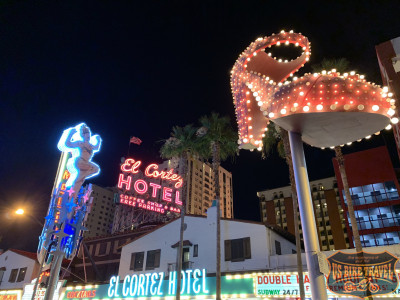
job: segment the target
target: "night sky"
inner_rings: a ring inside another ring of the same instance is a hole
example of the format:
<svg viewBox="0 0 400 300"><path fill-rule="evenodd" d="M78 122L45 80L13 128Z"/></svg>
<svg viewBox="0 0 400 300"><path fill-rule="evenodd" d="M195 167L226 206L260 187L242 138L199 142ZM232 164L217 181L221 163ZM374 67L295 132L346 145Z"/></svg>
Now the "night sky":
<svg viewBox="0 0 400 300"><path fill-rule="evenodd" d="M103 140L102 149L92 160L101 166L101 175L88 181L103 186L116 185L120 158L127 155L129 136L139 137L143 142L141 146L131 145L131 154L145 162L161 162L158 153L162 139L168 138L173 125L196 124L199 117L214 111L231 117L232 125L236 129L229 79L230 70L240 53L255 39L284 29L304 33L312 43L311 60L298 74L310 71L310 66L318 63L324 58L347 58L351 63L352 68L365 75L367 79L382 84L374 46L400 35L400 23L398 17L400 6L399 1L353 1L329 1L309 2L233 0L171 1L0 1L0 181L1 237L0 248L6 249L11 247L35 251L41 228L32 218L16 218L9 213L13 209L22 205L36 218L42 221L46 213L60 154L56 145L64 129L84 121L94 133L100 134ZM262 162L260 153L241 151L235 161L223 163L224 167L233 173L234 213L237 219L260 220L256 191L287 185L289 181L286 163L275 154ZM310 181L333 175L332 159L333 151L305 147ZM387 132L368 141L346 148L347 153L386 144L394 155L393 133ZM394 164L398 167L398 158L392 154Z"/></svg>

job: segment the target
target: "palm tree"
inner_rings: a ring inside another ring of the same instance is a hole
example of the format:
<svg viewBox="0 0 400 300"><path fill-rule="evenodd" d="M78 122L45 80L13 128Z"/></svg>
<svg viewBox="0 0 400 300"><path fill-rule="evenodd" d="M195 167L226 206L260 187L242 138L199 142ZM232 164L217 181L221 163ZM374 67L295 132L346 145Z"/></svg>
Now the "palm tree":
<svg viewBox="0 0 400 300"><path fill-rule="evenodd" d="M175 126L172 128L171 137L165 140L160 150L161 157L165 159L174 159L179 158L179 165L181 168L181 172L185 178L182 188L182 201L183 203L181 211L180 235L178 252L177 257L177 284L176 299L180 300L181 282L182 259L183 251L183 242L184 222L185 210L186 206L188 170L187 164L190 157L199 153L196 149L197 145L196 140L196 135L197 129L191 125L187 125L183 127Z"/></svg>
<svg viewBox="0 0 400 300"><path fill-rule="evenodd" d="M299 225L297 212L298 210L298 204L296 186L292 159L288 134L288 132L282 128L281 129L278 125L274 125L271 121L268 125L265 137L263 138L263 142L262 157L265 158L270 154L275 146L280 157L285 160L289 168L289 175L292 195L294 216L295 237L296 243L297 265L298 274L300 291L300 298L303 300L305 299L305 295L303 277L303 272L301 252L301 244L299 230Z"/></svg>
<svg viewBox="0 0 400 300"><path fill-rule="evenodd" d="M201 127L198 133L199 139L199 143L207 157L211 157L212 161L212 165L215 191L216 195L216 210L217 208L216 233L216 299L221 300L221 269L220 222L221 215L219 176L219 171L220 163L229 157L233 157L238 151L238 147L237 143L238 137L236 132L232 129L229 117L220 117L218 113L213 112L210 116L204 116L200 118Z"/></svg>
<svg viewBox="0 0 400 300"><path fill-rule="evenodd" d="M356 252L362 252L362 246L356 219L354 210L353 203L350 193L345 167L344 158L340 146L336 146L334 149L340 172L344 190L345 197L347 201L347 205L350 219L351 223L352 232L355 244Z"/></svg>
<svg viewBox="0 0 400 300"><path fill-rule="evenodd" d="M354 210L352 199L350 193L345 167L344 158L340 146L336 146L334 149L340 172L342 181L349 214L356 252L362 252L362 246ZM339 72L344 72L349 69L349 61L343 57L339 59L324 59L320 65L316 65L312 67L314 71L327 70L335 69Z"/></svg>

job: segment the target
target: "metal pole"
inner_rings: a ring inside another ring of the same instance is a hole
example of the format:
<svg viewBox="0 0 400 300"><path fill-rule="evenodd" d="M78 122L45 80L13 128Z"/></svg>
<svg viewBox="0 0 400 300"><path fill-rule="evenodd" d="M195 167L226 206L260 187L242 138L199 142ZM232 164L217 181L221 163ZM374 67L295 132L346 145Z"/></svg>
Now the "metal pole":
<svg viewBox="0 0 400 300"><path fill-rule="evenodd" d="M320 272L319 267L317 254L320 250L312 200L305 159L302 139L301 138L301 134L289 131L289 138L291 147L291 151L295 176L301 220L307 265L310 279L312 299L325 300L327 299L327 290L325 282L324 275Z"/></svg>
<svg viewBox="0 0 400 300"><path fill-rule="evenodd" d="M38 273L34 287L32 296L31 300L34 300L35 298L35 296L37 289L39 281L39 279L40 275L41 275L45 260L46 256L45 254L40 265Z"/></svg>
<svg viewBox="0 0 400 300"><path fill-rule="evenodd" d="M62 261L64 257L64 253L60 250L56 250L54 253L53 261L51 266L51 270L49 280L48 287L47 287L45 295L44 300L53 300L54 294L56 290L58 282L59 276L59 275L61 268Z"/></svg>

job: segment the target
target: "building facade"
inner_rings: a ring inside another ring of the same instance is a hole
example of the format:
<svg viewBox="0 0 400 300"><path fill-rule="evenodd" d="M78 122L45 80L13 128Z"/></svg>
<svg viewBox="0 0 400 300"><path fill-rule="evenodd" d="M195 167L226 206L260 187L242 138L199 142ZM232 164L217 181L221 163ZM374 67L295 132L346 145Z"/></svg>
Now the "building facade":
<svg viewBox="0 0 400 300"><path fill-rule="evenodd" d="M321 250L332 250L345 249L349 247L349 240L347 236L348 229L345 224L344 216L345 216L341 203L335 177L331 177L310 182L310 186L313 200L314 214L319 235L319 239ZM262 222L274 226L278 226L283 229L294 235L295 233L294 220L295 216L291 194L291 186L262 191L257 193L260 201L260 213ZM298 210L296 216L299 221L299 232L302 239L301 219Z"/></svg>
<svg viewBox="0 0 400 300"><path fill-rule="evenodd" d="M277 254L291 254L297 248L294 244L261 223L226 219L221 219L221 272L232 272L244 270L269 270L269 256ZM165 274L176 270L176 265L179 237L180 220L176 219L142 236L122 247L120 266L118 274L123 279L127 274L153 272L165 272ZM190 215L185 217L186 228L184 232L183 253L182 261L183 269L205 269L208 274L216 273L216 243L215 239L216 227L216 207L210 207L207 213L207 217Z"/></svg>
<svg viewBox="0 0 400 300"><path fill-rule="evenodd" d="M71 268L72 273L77 275L81 278L85 278L88 282L105 282L113 275L117 274L120 262L121 248L123 245L148 232L156 227L156 225L150 225L148 226L130 231L88 238L85 238L77 256L73 261ZM70 276L70 281L82 282L76 277Z"/></svg>
<svg viewBox="0 0 400 300"><path fill-rule="evenodd" d="M201 215L206 216L207 209L212 206L212 202L216 196L213 178L214 176L212 167L209 163L203 162L195 158L189 158L187 163L188 169L187 186L186 197L187 201L186 206L186 210L187 214ZM220 166L218 172L220 188L220 199L221 217L226 218L234 218L233 207L233 196L232 173ZM160 165L166 168L175 165L169 160ZM183 172L182 167L178 163L176 167L181 175Z"/></svg>
<svg viewBox="0 0 400 300"><path fill-rule="evenodd" d="M13 290L20 289L22 293L24 285L31 282L31 280L37 277L39 269L39 264L37 260L37 254L25 251L14 249L9 249L0 255L0 290Z"/></svg>
<svg viewBox="0 0 400 300"><path fill-rule="evenodd" d="M364 247L392 245L400 243L400 211L399 184L387 148L383 146L367 150L345 155L345 168L349 185L362 245ZM347 216L347 202L344 196L343 185L340 175L336 159L333 159L334 168L338 181L339 190L343 207ZM348 216L345 220L346 228L352 242L351 222Z"/></svg>
<svg viewBox="0 0 400 300"><path fill-rule="evenodd" d="M104 188L93 184L92 187L93 190L91 196L92 200L85 223L85 227L89 230L84 233L84 237L86 238L106 235L111 233L114 216L115 209L114 194L116 192L114 188Z"/></svg>

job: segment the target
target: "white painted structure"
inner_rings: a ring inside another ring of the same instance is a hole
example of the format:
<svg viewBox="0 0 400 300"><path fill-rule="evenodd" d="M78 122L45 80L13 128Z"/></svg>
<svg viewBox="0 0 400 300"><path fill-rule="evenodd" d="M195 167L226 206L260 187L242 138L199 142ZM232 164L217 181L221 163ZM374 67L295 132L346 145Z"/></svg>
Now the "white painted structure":
<svg viewBox="0 0 400 300"><path fill-rule="evenodd" d="M295 245L261 223L245 221L222 219L221 224L221 272L232 272L260 270L266 271L271 268L270 256L275 255L280 245L281 254L292 254L296 249ZM179 242L179 234L180 218L162 226L122 247L119 271L118 275L123 278L130 273L167 272L175 270L178 247L171 247ZM216 272L216 207L210 207L207 217L199 216L185 216L186 229L184 233L184 268L191 269L206 269L208 274ZM159 262L149 268L149 251L159 250ZM137 259L137 265L143 266L135 269L135 258L138 253L142 259ZM225 248L228 243L231 247L229 252L229 247ZM230 255L232 260L228 260Z"/></svg>
<svg viewBox="0 0 400 300"><path fill-rule="evenodd" d="M25 284L30 283L32 279L36 278L39 268L39 264L36 258L36 253L34 253L18 250L13 249L9 249L0 255L0 290L20 289L22 290Z"/></svg>

